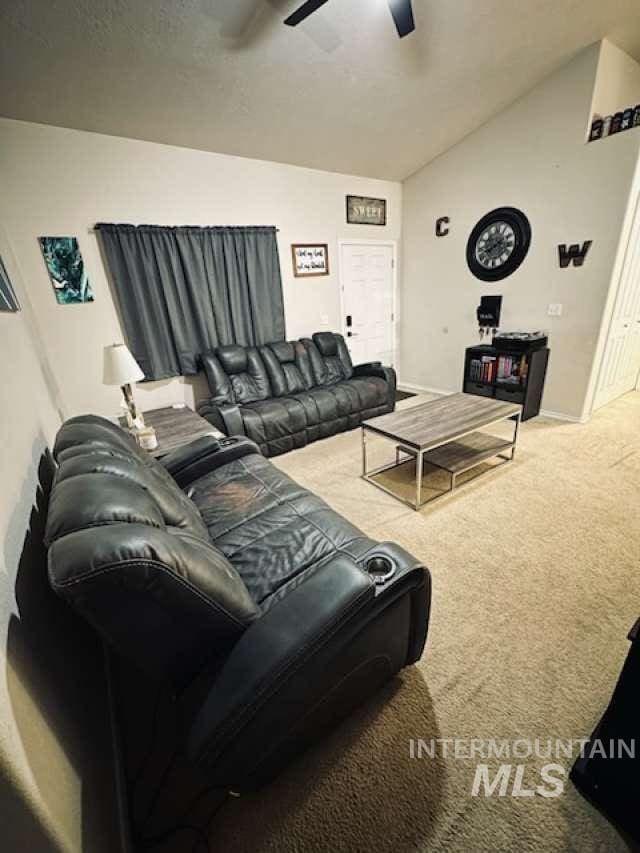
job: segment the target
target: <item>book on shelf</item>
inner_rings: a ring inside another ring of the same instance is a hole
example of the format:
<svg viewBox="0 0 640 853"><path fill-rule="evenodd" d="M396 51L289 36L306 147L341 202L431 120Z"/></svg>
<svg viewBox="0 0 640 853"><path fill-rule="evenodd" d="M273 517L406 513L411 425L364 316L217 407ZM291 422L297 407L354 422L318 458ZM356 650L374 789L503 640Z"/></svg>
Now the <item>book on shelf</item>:
<svg viewBox="0 0 640 853"><path fill-rule="evenodd" d="M495 356L481 356L483 357L470 359L469 368L469 380L490 384L494 382L496 378L497 360Z"/></svg>
<svg viewBox="0 0 640 853"><path fill-rule="evenodd" d="M497 381L513 384L520 384L525 382L528 368L528 363L525 355L509 354L498 355L497 374Z"/></svg>

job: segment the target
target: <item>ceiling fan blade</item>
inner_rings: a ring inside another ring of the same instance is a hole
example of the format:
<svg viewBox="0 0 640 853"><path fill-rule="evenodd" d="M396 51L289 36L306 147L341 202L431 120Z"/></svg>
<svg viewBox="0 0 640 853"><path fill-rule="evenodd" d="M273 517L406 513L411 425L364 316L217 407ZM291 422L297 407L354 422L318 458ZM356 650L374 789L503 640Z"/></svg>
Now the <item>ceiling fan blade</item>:
<svg viewBox="0 0 640 853"><path fill-rule="evenodd" d="M402 38L414 31L415 25L412 7L411 0L387 0L399 37Z"/></svg>
<svg viewBox="0 0 640 853"><path fill-rule="evenodd" d="M296 26L308 17L327 2L329 0L306 0L299 8L285 19L284 23L289 26Z"/></svg>

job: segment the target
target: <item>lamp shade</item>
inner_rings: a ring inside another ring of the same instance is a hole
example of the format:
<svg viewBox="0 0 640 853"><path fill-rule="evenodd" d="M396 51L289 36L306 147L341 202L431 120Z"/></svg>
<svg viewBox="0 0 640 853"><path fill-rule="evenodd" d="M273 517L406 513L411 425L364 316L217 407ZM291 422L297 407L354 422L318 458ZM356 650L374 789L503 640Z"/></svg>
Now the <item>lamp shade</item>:
<svg viewBox="0 0 640 853"><path fill-rule="evenodd" d="M103 372L103 384L121 386L142 380L146 377L126 345L122 344L113 344L104 348Z"/></svg>

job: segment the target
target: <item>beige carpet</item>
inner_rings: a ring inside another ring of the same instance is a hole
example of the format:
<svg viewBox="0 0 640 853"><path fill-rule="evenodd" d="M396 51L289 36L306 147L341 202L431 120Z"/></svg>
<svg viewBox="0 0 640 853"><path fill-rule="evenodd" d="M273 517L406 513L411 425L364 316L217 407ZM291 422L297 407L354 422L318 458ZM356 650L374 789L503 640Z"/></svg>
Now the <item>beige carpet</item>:
<svg viewBox="0 0 640 853"><path fill-rule="evenodd" d="M517 460L465 485L459 492L415 513L360 479L359 431L338 436L276 459L276 465L319 494L373 538L395 540L424 561L432 571L434 594L429 640L421 662L409 669L264 791L229 802L217 816L210 835L212 849L226 853L241 851L330 851L334 853L428 851L625 851L619 835L579 796L568 781L560 798L471 797L475 760L410 759L409 738L575 738L588 735L607 702L628 648L626 633L640 613L640 394L633 392L598 413L587 426L539 420L523 424ZM525 783L537 784L536 770L547 761L527 762ZM401 407L419 404L425 397L402 401Z"/></svg>

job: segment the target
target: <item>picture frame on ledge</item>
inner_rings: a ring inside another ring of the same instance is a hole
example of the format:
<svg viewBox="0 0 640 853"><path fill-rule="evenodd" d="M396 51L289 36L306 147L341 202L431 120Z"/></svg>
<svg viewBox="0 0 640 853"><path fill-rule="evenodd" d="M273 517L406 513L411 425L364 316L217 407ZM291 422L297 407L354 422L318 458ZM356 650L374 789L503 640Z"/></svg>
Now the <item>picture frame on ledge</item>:
<svg viewBox="0 0 640 853"><path fill-rule="evenodd" d="M294 276L298 278L304 278L329 275L329 261L328 244L324 243L314 243L310 244L292 244L292 259Z"/></svg>
<svg viewBox="0 0 640 853"><path fill-rule="evenodd" d="M387 203L386 199L346 195L346 216L348 224L353 224L383 226L387 225Z"/></svg>
<svg viewBox="0 0 640 853"><path fill-rule="evenodd" d="M3 261L0 255L0 311L14 313L20 310L20 305Z"/></svg>

